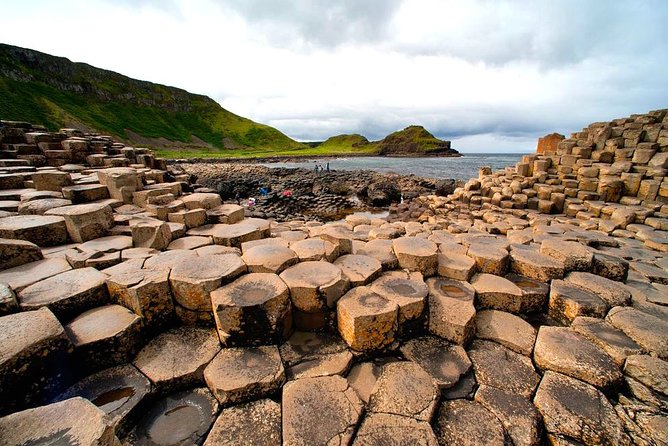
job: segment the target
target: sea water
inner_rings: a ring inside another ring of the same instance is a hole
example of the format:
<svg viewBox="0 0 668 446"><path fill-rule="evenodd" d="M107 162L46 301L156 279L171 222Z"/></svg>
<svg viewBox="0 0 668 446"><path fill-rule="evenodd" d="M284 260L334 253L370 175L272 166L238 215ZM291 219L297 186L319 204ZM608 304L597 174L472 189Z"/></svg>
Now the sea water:
<svg viewBox="0 0 668 446"><path fill-rule="evenodd" d="M308 159L298 162L282 162L262 163L269 167L278 167L315 169L316 164L325 167L328 161L332 170L371 170L386 173L393 173L405 175L412 174L422 177L465 180L478 176L478 169L483 166L490 166L494 170L501 169L507 166L514 166L521 158L523 154L515 153L496 153L490 154L477 153L473 154L465 154L461 157L348 157L325 159Z"/></svg>

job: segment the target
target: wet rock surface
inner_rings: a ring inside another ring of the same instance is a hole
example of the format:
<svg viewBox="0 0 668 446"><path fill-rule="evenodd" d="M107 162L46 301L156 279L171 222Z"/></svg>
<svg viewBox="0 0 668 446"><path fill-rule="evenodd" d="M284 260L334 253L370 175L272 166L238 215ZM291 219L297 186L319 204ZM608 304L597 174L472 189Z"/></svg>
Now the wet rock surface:
<svg viewBox="0 0 668 446"><path fill-rule="evenodd" d="M518 165L494 173L487 169L448 196L407 194L399 176L395 186L371 186L372 174L309 174L302 180L276 174L276 184L293 192L291 198L275 190L249 209L206 187L177 166L169 166L146 149L127 149L105 137L89 135L75 141L86 154L72 167L55 158L38 170L26 160L19 175L0 162L0 269L0 443L34 444L64 441L86 444L126 444L389 444L634 444L657 445L666 439L668 332L667 190L665 180L665 141L643 141L665 130L666 110L590 126L548 152L524 156ZM379 202L403 189L405 202L391 205L387 218L355 214L327 224L316 221L340 211L365 180L368 200ZM210 172L225 191L235 170L246 173L247 188L257 189L251 168L237 165ZM5 143L1 156L18 156Z"/></svg>

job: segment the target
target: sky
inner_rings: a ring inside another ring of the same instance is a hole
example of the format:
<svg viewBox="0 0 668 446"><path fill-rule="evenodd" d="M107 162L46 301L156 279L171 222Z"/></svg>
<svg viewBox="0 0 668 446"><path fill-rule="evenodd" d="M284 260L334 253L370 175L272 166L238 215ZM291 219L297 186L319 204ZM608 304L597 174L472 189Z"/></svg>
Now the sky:
<svg viewBox="0 0 668 446"><path fill-rule="evenodd" d="M422 125L438 137L453 141L453 147L463 152L533 152L538 137L556 131L566 135L592 123L668 107L668 40L665 29L668 18L668 1L664 0L139 0L0 0L0 41L83 62L134 77L208 95L230 111L275 127L297 140L312 141L343 133L360 133L373 141L412 124Z"/></svg>

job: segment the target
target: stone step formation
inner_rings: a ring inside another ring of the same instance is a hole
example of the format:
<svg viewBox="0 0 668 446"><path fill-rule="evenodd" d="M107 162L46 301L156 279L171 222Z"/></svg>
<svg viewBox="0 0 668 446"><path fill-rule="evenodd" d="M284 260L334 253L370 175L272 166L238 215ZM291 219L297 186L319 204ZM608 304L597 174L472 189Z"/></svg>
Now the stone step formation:
<svg viewBox="0 0 668 446"><path fill-rule="evenodd" d="M382 445L511 444L660 445L668 439L668 202L665 179L668 119L665 110L593 125L566 141L557 136L543 139L538 153L501 172L487 172L447 197L424 196L395 207L387 220L350 214L343 222L277 221L254 218L235 203L223 203L219 194L191 182L189 173L156 157L147 149L126 147L106 137L65 129L53 134L27 123L1 122L0 180L0 444L159 445Z"/></svg>

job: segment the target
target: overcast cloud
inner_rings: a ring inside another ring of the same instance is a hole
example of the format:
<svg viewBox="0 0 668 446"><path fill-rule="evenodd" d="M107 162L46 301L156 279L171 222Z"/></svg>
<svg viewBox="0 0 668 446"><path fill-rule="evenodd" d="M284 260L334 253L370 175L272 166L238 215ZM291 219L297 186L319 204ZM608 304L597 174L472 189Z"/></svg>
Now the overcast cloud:
<svg viewBox="0 0 668 446"><path fill-rule="evenodd" d="M556 0L475 1L425 0L66 0L55 2L45 0L0 0L0 41L70 58L138 78L175 86L211 96L230 111L276 127L297 140L320 140L339 133L361 133L373 140L412 124L421 124L438 136L453 140L453 146L463 151L531 151L538 136L554 131L568 134L591 122L668 107L668 39L664 36L668 15L668 1Z"/></svg>

